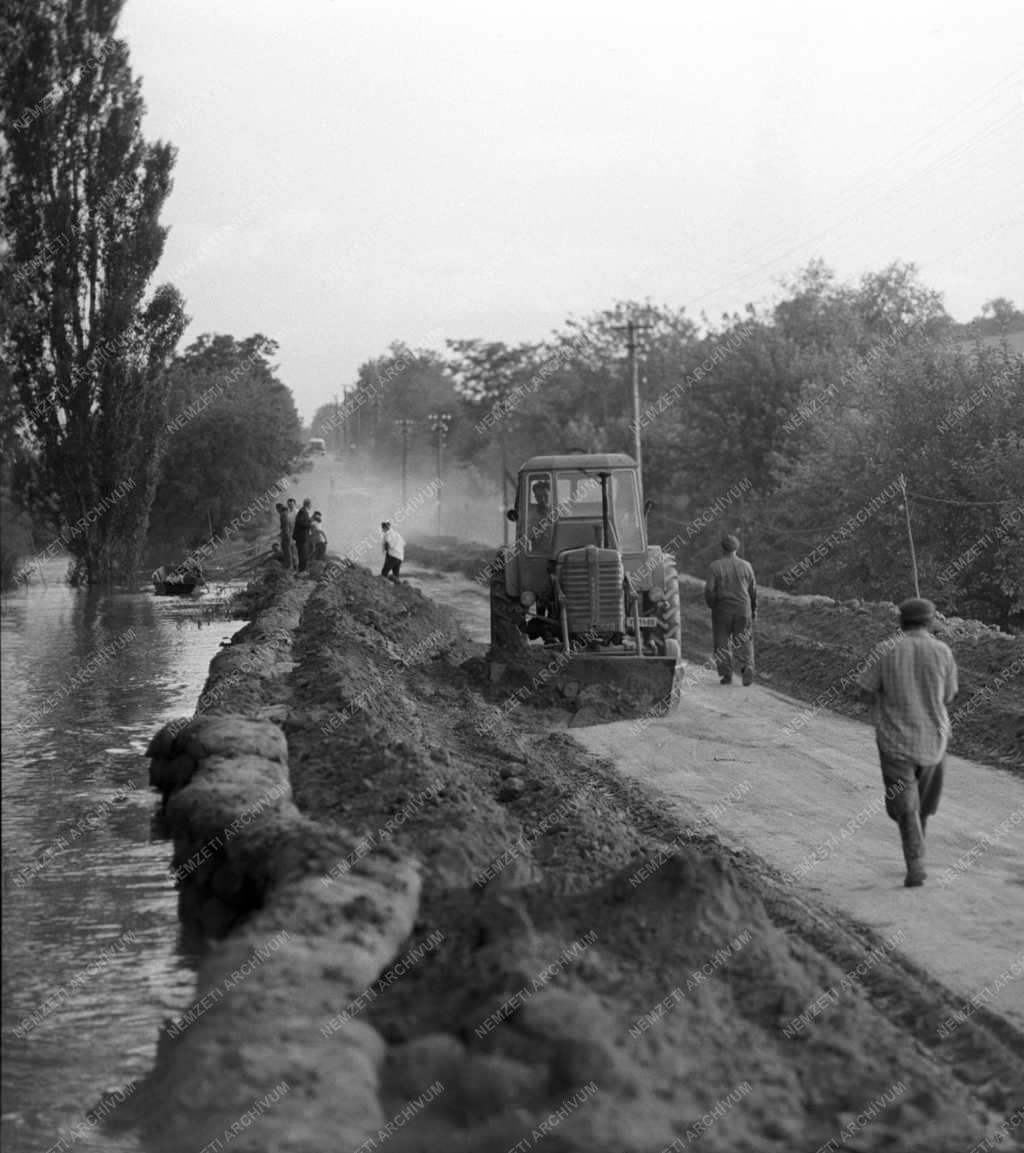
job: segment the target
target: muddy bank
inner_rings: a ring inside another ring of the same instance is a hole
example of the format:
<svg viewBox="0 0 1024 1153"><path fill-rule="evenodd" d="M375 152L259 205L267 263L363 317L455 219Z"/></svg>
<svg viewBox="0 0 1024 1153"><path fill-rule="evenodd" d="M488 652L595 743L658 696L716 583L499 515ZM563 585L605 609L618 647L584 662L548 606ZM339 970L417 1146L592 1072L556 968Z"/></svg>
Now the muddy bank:
<svg viewBox="0 0 1024 1153"><path fill-rule="evenodd" d="M167 775L174 760L190 783L179 787L194 857L196 837L219 837L255 793L239 783L238 751L258 736L278 787L285 764L289 791L263 812L246 872L261 876L257 906L233 920L201 969L196 996L212 1003L163 1046L151 1098L164 1102L151 1127L154 1141L195 1140L234 1110L247 1110L240 1149L310 1148L505 1151L544 1139L546 1149L646 1153L696 1143L711 1151L814 1149L830 1140L878 1150L962 1150L991 1132L1012 1107L1024 1074L1024 1040L979 1010L945 1041L937 1028L960 1004L901 960L898 948L793 897L757 858L724 849L699 827L680 825L530 708L500 709L480 694L478 648L461 635L450 615L407 586L395 587L354 566L339 565L301 595L301 619L294 634L283 626L298 610L295 580L284 576L265 614L218 659L224 714L211 724L242 726L225 748L226 729L181 730L156 751ZM375 933L374 951L357 956L343 944ZM367 891L330 900L338 876ZM403 879L400 908L386 905L396 876ZM224 987L255 956L263 958L243 981ZM242 659L262 635L270 656ZM195 1101L204 1124L185 1128Z"/></svg>

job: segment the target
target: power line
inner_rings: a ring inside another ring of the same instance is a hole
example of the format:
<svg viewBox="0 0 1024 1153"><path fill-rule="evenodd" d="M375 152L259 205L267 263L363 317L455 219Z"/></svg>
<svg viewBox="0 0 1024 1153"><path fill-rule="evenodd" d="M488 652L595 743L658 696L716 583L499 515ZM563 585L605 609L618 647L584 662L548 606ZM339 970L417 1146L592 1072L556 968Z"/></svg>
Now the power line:
<svg viewBox="0 0 1024 1153"><path fill-rule="evenodd" d="M872 206L870 202L900 194L916 181L969 152L1016 118L1020 110L1014 110L998 122L986 124L980 131L929 161L924 166L887 189L881 185L867 194L868 203L863 203L841 218L810 236L789 245L784 251L761 261L752 269L735 277L731 281L686 302L689 307L710 299L755 277L854 220ZM1018 70L1014 69L984 92L897 154L901 156L913 151L972 106L981 102L985 105L991 103L991 94L1017 77ZM877 176L869 172L856 181L836 202L837 206L859 194L857 190L865 184L869 185L885 178L886 168ZM784 239L780 236L777 241L748 250L748 256L759 249L766 253Z"/></svg>
<svg viewBox="0 0 1024 1153"><path fill-rule="evenodd" d="M991 501L959 501L946 498L934 497L908 490L908 495L924 500L933 502L965 507L996 506L1013 503L1015 498L1005 498L1001 500Z"/></svg>

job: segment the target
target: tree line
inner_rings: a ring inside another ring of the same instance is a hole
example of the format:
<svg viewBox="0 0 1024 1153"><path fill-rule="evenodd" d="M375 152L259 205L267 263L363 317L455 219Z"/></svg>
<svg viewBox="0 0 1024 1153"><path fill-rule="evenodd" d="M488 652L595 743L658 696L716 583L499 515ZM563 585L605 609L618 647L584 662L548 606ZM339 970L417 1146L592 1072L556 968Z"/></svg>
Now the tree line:
<svg viewBox="0 0 1024 1153"><path fill-rule="evenodd" d="M1024 313L1002 297L988 302L975 322L957 325L911 264L897 263L844 284L819 260L782 285L778 301L712 321L649 302L622 302L591 316L569 319L543 343L514 344L478 339L450 339L444 351L412 350L400 341L362 367L343 403L323 405L314 418L313 431L341 451L353 442L394 471L412 422L420 452L429 449L429 414L444 411L452 416L446 455L511 499L510 481L522 460L535 454L569 450L632 452L634 418L622 330L630 319L642 326L640 419L646 495L656 502L649 521L652 541L672 544L683 566L699 572L715 552L722 528L738 531L763 580L785 590L847 598L898 599L914 593L911 537L920 588L944 610L1009 628L1024 625Z"/></svg>
<svg viewBox="0 0 1024 1153"><path fill-rule="evenodd" d="M518 463L530 455L568 450L632 451L634 419L622 337L627 322L641 326L642 407L639 417L652 540L673 543L683 565L701 571L723 526L739 532L764 581L797 592L897 599L912 590L911 537L920 587L943 609L1013 628L1024 621L1024 314L1008 299L989 300L975 322L958 326L912 265L897 263L842 284L822 262L813 262L780 289L779 300L714 320L648 301L624 301L589 316L568 319L544 341L515 343L453 336L442 350L413 349L399 340L362 366L345 396L318 409L311 431L344 455L353 444L392 472L444 439L446 458L507 499ZM229 522L258 493L298 466L303 434L291 395L276 373L274 341L259 333L245 338L208 334L176 352L188 319L180 292L168 283L149 291L167 236L159 217L172 185L175 148L142 137L142 91L116 30L121 1L13 0L3 10L0 120L5 146L0 178L0 427L5 577L13 572L11 554L60 542L71 554L73 579L100 584L134 575L148 540L186 543Z"/></svg>

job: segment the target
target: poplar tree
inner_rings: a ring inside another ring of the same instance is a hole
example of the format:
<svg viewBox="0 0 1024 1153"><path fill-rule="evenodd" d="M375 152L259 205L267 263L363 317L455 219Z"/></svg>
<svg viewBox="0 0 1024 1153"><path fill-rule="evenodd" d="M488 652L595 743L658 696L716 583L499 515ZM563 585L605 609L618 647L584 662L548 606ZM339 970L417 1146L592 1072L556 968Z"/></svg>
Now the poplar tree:
<svg viewBox="0 0 1024 1153"><path fill-rule="evenodd" d="M170 189L175 150L168 142L146 142L140 129L144 110L140 81L133 77L126 43L115 35L123 0L12 0L0 20L4 73L0 95L0 127L4 143L0 172L0 219L6 252L2 344L8 379L20 402L23 435L38 457L42 483L57 496L60 538L72 556L72 580L101 584L130 576L138 562L166 438L167 395L162 376L187 321L179 292L163 284L146 300L146 288L162 256L167 230L158 220Z"/></svg>

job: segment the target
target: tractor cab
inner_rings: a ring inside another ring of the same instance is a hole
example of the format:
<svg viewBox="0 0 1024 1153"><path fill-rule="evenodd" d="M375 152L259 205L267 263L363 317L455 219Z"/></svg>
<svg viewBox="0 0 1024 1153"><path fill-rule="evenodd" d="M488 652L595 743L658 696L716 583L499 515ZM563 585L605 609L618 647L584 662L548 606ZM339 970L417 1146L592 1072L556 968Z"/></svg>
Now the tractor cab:
<svg viewBox="0 0 1024 1153"><path fill-rule="evenodd" d="M552 559L564 550L592 545L638 555L644 553L646 546L644 528L640 512L640 498L637 471L629 458L623 457L623 463L617 467L538 467L529 461L521 474L514 518L519 526L517 537L525 554L532 557L543 556ZM545 463L552 458L537 458Z"/></svg>
<svg viewBox="0 0 1024 1153"><path fill-rule="evenodd" d="M638 469L632 458L624 454L571 455L534 457L524 463L519 474L516 505L507 515L517 526L510 594L525 590L544 591L561 554L589 546L621 554L625 570L640 570L647 552L646 534L641 507Z"/></svg>

